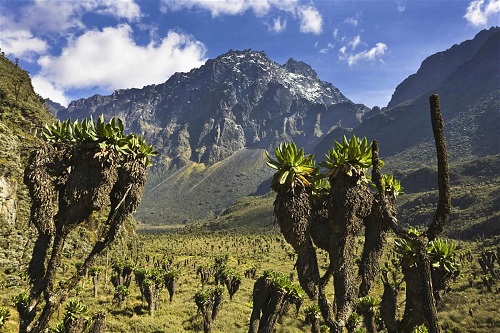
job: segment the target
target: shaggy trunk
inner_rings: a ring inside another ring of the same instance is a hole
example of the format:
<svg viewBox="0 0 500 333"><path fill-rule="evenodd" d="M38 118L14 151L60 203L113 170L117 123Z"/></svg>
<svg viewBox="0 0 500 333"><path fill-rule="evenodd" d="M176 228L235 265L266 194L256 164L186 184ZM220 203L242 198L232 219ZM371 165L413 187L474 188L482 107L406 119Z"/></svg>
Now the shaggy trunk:
<svg viewBox="0 0 500 333"><path fill-rule="evenodd" d="M301 286L311 299L316 299L318 295L319 272L317 264L316 252L310 237L310 226L311 210L310 195L304 187L296 186L294 191L284 190L278 192L274 204L274 215L287 242L292 245L297 254L297 260L296 264L299 281Z"/></svg>
<svg viewBox="0 0 500 333"><path fill-rule="evenodd" d="M30 292L30 311L20 313L20 332L28 332L37 333L45 331L53 314L69 293L86 274L97 256L114 240L122 222L138 207L144 186L146 166L130 157L125 158L110 151L105 159L101 160L95 156L103 151L99 149L59 144L55 145L44 145L33 153L29 160L24 179L29 190L32 201L30 220L39 232L35 247L37 253L32 257L28 272L32 286ZM80 224L89 219L93 211L99 210L110 202L111 206L110 214L106 222L107 230L100 238L75 275L68 280L65 288L56 288L56 272L61 263L62 251L66 237ZM40 303L42 294L45 303L40 316L36 319L36 304ZM118 163L115 159L121 159Z"/></svg>
<svg viewBox="0 0 500 333"><path fill-rule="evenodd" d="M358 281L356 273L355 256L353 249L355 248L356 236L362 226L362 219L370 214L372 198L372 196L367 186L363 183L358 175L349 176L346 174L342 173L337 177L331 181L331 187L329 202L329 210L330 226L332 234L334 246L331 250L330 254L333 262L334 290L335 303L337 322L342 323L346 323L348 318L354 310L358 296Z"/></svg>
<svg viewBox="0 0 500 333"><path fill-rule="evenodd" d="M384 289L380 306L380 315L384 323L388 333L397 333L399 325L397 309L397 300L399 289L399 285L389 282L388 275L387 271L382 271L382 278Z"/></svg>
<svg viewBox="0 0 500 333"><path fill-rule="evenodd" d="M98 291L100 276L101 275L97 274L92 276L93 288L93 294L94 298L97 298L98 296Z"/></svg>
<svg viewBox="0 0 500 333"><path fill-rule="evenodd" d="M250 321L249 333L271 333L275 331L275 327L281 318L288 311L290 304L295 304L298 312L301 304L301 300L297 299L292 295L278 288L264 276L263 276L255 281L253 292L253 306Z"/></svg>
<svg viewBox="0 0 500 333"><path fill-rule="evenodd" d="M177 279L177 277L166 277L165 280L165 284L169 294L169 301L172 302L175 291L175 287Z"/></svg>
<svg viewBox="0 0 500 333"><path fill-rule="evenodd" d="M380 201L375 197L371 213L365 220L365 241L360 266L359 274L362 280L359 292L359 297L367 296L370 292L373 283L379 272L379 264L385 243L386 233L391 229L386 223L380 212ZM394 207L394 203L391 199L390 207L394 216L396 211Z"/></svg>

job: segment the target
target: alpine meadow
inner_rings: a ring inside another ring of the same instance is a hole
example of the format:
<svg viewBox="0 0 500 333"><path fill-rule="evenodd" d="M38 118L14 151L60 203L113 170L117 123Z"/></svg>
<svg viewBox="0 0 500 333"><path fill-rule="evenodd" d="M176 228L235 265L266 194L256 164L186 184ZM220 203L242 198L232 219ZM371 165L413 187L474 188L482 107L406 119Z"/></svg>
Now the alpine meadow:
<svg viewBox="0 0 500 333"><path fill-rule="evenodd" d="M311 65L291 57L280 65L263 51L232 49L187 72L176 72L164 82L73 100L66 107L35 93L32 78L19 61L1 52L0 65L0 331L8 333L117 333L234 332L263 333L422 332L475 333L500 332L500 60L500 28L492 27L423 60L418 71L397 85L387 107L369 107L351 100L330 82L323 81Z"/></svg>

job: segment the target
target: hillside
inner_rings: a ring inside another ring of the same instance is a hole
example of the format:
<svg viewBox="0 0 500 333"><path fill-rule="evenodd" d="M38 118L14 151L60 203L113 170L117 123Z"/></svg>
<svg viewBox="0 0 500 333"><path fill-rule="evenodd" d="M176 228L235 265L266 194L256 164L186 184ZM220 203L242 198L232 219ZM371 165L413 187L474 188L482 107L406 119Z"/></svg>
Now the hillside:
<svg viewBox="0 0 500 333"><path fill-rule="evenodd" d="M473 237L484 232L488 235L498 234L498 229L490 226L500 220L500 206L496 198L500 181L498 170L500 165L500 94L500 64L497 60L497 56L500 52L500 29L492 29L480 33L475 37L483 43L477 46L477 51L461 64L457 64L439 84L422 95L422 89L413 89L413 95L407 100L365 120L350 132L360 136L378 140L382 159L386 162L385 173L394 173L401 181L407 195L408 201L402 208L402 222L413 224L418 224L428 221L433 211L432 204L436 196L435 150L430 123L429 102L428 97L433 93L440 94L442 115L445 121L445 129L451 172L455 209L451 217L450 228L457 229L450 233L456 236ZM334 130L327 137L313 152L318 156L323 156L333 141L340 140L346 130ZM468 41L440 54L442 59L457 59L453 57L463 49L468 49L472 42ZM430 71L436 72L440 70L441 62L436 63L434 67L429 67L432 62L427 59L421 66L427 68L426 73ZM426 81L426 74L416 74L409 78L408 82ZM461 203L469 200L476 203L463 208ZM405 94L411 96L409 88Z"/></svg>
<svg viewBox="0 0 500 333"><path fill-rule="evenodd" d="M0 252L0 266L6 269L19 266L30 235L28 231L29 205L29 199L23 181L24 166L29 153L39 141L37 134L45 123L53 122L54 118L43 105L43 99L34 92L29 74L2 54L0 58L0 204L0 248L9 250Z"/></svg>

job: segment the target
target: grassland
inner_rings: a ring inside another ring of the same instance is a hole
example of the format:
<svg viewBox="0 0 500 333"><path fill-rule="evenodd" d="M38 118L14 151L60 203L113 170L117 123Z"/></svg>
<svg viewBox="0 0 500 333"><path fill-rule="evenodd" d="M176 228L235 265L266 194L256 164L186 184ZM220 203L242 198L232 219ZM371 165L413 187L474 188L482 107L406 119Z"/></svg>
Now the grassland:
<svg viewBox="0 0 500 333"><path fill-rule="evenodd" d="M90 278L86 278L77 291L73 292L72 297L78 297L88 306L90 314L100 311L107 313L107 332L145 332L152 333L201 332L203 323L193 299L195 292L205 287L213 286L213 277L208 286L203 286L196 272L196 267L213 265L215 256L228 254L228 267L243 276L246 269L257 267L257 278L267 269L273 269L295 277L293 251L273 226L269 225L261 227L267 233L257 233L209 230L203 226L179 229L140 226L137 238L133 240L117 242L105 257L100 258L98 264L105 268L98 298L93 298L93 285ZM499 289L497 284L493 292L488 292L481 281L482 272L477 262L478 253L484 248L495 249L500 245L500 238L472 242L456 241L458 254L464 254L469 250L473 255L473 261L462 260L462 271L456 282L452 284L451 291L445 294L439 308L441 323L446 332L472 332L477 333L500 332L500 318L496 315L500 304ZM140 267L153 266L153 262L166 262L172 258L172 268L178 268L181 272L173 302L169 303L167 290L162 291L160 308L152 318L143 305L138 287L132 281L129 297L120 308L113 300L114 289L108 279L111 273L110 260L121 256L132 259ZM252 305L251 297L254 279L243 277L241 287L232 300L226 295L223 307L212 328L214 332L247 332ZM0 305L9 309L11 315L4 329L6 333L17 332L17 316L11 298L26 287L23 283L11 287L6 281L12 281L4 270L0 274ZM306 332L310 330L304 323L303 309L311 303L307 299L296 317L292 310L278 326L277 332ZM69 259L65 265L71 273L78 259L76 255ZM324 270L327 260L327 254L319 252L320 267ZM379 298L382 291L380 281L372 293ZM64 309L53 320L53 326L64 317ZM385 258L390 254L390 239ZM404 309L404 299L400 298L400 305ZM360 256L361 245L355 249ZM400 294L404 296L404 287ZM472 309L473 317L468 313ZM21 272L10 272L17 275ZM333 292L332 286L328 292ZM473 287L469 285L471 279Z"/></svg>

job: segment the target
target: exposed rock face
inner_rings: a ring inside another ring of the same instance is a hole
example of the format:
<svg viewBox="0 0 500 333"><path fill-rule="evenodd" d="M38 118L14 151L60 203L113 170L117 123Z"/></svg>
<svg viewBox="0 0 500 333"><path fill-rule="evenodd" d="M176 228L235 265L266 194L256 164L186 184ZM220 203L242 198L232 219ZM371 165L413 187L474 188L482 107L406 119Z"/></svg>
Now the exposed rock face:
<svg viewBox="0 0 500 333"><path fill-rule="evenodd" d="M10 181L4 177L0 175L0 216L2 221L5 221L10 224L14 224L16 220L17 211L17 183Z"/></svg>
<svg viewBox="0 0 500 333"><path fill-rule="evenodd" d="M448 50L434 54L423 61L417 73L411 75L401 83L397 87L388 105L388 109L403 102L417 98L437 88L443 84L445 80L463 64L473 58L483 45L491 36L500 32L500 27L493 27L493 28L479 32L474 39L465 41L458 45L454 45ZM498 53L495 58L498 62Z"/></svg>
<svg viewBox="0 0 500 333"><path fill-rule="evenodd" d="M311 149L316 142L337 126L356 126L365 112L370 110L362 105L355 105L331 84L320 80L316 72L307 64L290 58L283 66L270 60L264 52L232 51L207 61L204 65L187 73L176 73L163 84L147 86L141 89L116 90L111 96L96 96L72 102L66 110L57 110L59 119L82 118L91 115L98 116L102 113L106 117L117 116L124 120L127 129L144 135L161 153L160 161L167 167L184 165L189 161L210 164L223 160L241 148L269 148L281 141L293 139L301 146Z"/></svg>

